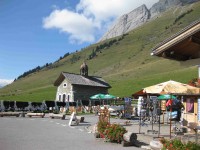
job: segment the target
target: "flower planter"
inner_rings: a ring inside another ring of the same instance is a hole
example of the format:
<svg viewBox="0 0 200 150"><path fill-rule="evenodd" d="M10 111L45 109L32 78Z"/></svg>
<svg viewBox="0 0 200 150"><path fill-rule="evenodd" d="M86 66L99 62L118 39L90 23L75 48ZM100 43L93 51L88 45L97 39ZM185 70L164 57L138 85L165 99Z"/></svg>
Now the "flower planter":
<svg viewBox="0 0 200 150"><path fill-rule="evenodd" d="M105 135L101 133L100 134L100 138L105 138Z"/></svg>
<svg viewBox="0 0 200 150"><path fill-rule="evenodd" d="M120 143L123 141L123 137L124 133L126 133L127 132L125 128L118 124L109 124L108 122L104 122L100 121L99 123L98 121L97 130L98 134L99 132L99 137L102 138L106 139L105 140L105 142Z"/></svg>

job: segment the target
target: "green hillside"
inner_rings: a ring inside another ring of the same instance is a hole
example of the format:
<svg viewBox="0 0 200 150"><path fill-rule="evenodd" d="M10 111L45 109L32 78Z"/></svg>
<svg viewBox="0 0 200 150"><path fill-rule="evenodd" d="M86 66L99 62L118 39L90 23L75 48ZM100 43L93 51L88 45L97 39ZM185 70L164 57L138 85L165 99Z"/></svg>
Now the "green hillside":
<svg viewBox="0 0 200 150"><path fill-rule="evenodd" d="M34 101L53 100L55 99L56 89L53 84L56 79L62 71L75 73L79 73L80 66L85 59L89 67L89 75L93 75L102 76L112 87L108 92L119 97L129 96L144 87L169 80L174 80L186 83L193 78L196 78L198 74L196 65L200 63L200 59L197 59L181 62L155 57L150 55L152 48L160 42L169 37L199 18L200 14L200 2L194 4L166 12L160 16L140 27L130 32L126 35L92 45L68 56L23 78L18 79L12 84L0 89L0 100Z"/></svg>

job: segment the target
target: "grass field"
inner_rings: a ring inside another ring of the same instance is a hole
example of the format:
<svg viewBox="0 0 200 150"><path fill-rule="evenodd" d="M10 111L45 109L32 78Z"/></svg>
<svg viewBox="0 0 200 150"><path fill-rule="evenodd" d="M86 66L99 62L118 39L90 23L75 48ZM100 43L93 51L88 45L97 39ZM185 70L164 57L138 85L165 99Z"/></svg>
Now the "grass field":
<svg viewBox="0 0 200 150"><path fill-rule="evenodd" d="M112 94L121 97L130 96L135 92L147 86L148 86L169 80L173 80L185 83L192 79L197 77L197 66L200 61L200 59L197 59L181 62L155 57L150 55L152 48L165 39L169 37L199 18L200 14L200 1L194 5L190 5L179 8L174 11L170 10L160 16L140 27L128 33L123 39L118 41L112 45L101 50L101 52L96 52L97 56L92 59L88 60L87 59L97 45L100 45L110 41L109 40L94 44L87 47L62 59L58 62L53 63L52 68L45 68L26 77L18 80L11 84L1 89L0 90L0 100L34 101L55 100L56 88L52 85L62 71L75 73L79 73L79 67L85 59L89 67L89 75L93 75L102 76L112 87L108 92ZM175 23L174 22L178 16L188 11L189 10L193 10L181 18ZM81 58L73 63L70 62L74 56ZM113 38L118 40L119 37Z"/></svg>

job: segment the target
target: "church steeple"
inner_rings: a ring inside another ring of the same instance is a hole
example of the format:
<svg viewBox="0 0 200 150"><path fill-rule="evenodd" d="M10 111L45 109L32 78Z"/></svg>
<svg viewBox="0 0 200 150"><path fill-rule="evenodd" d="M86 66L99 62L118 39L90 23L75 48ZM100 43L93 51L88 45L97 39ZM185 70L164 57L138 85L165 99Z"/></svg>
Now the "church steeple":
<svg viewBox="0 0 200 150"><path fill-rule="evenodd" d="M88 67L85 61L84 61L82 65L80 67L80 75L87 76L88 76Z"/></svg>

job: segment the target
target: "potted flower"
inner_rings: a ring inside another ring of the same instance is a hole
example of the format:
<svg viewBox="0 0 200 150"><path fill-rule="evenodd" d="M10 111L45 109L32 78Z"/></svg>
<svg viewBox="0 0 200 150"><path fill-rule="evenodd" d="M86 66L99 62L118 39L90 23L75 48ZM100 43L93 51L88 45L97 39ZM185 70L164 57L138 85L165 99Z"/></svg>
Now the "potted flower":
<svg viewBox="0 0 200 150"><path fill-rule="evenodd" d="M108 126L107 127L104 132L105 137L107 141L121 143L123 139L123 135L127 132L125 128L120 125L116 124L111 124Z"/></svg>
<svg viewBox="0 0 200 150"><path fill-rule="evenodd" d="M109 127L109 123L108 122L100 121L99 121L97 125L97 130L100 135L101 139L102 138L106 137L104 136L104 132L107 127L108 125Z"/></svg>

